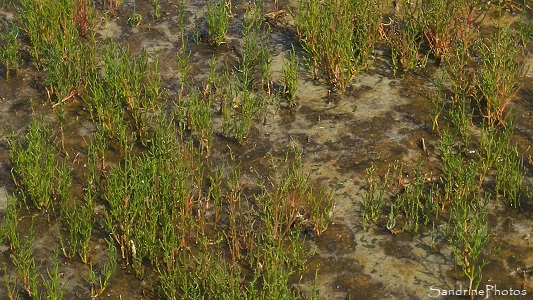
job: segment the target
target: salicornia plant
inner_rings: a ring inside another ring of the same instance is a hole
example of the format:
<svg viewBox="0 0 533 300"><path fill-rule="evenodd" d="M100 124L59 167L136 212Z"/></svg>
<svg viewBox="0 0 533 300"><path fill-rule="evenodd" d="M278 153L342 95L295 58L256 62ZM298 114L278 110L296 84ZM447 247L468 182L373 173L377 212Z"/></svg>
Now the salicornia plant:
<svg viewBox="0 0 533 300"><path fill-rule="evenodd" d="M475 193L456 199L451 211L450 222L452 227L449 232L448 237L457 264L462 270L469 280L468 291L477 290L482 278L482 271L489 262L491 257L499 248L495 248L487 253L485 252L490 240L490 235L488 225L486 219L486 199L481 195L476 195L477 191L472 191Z"/></svg>
<svg viewBox="0 0 533 300"><path fill-rule="evenodd" d="M60 285L61 274L59 270L59 265L60 263L58 255L58 251L54 251L54 256L52 260L53 268L47 270L47 276L41 275L46 296L47 299L55 299L59 300L64 298L65 285Z"/></svg>
<svg viewBox="0 0 533 300"><path fill-rule="evenodd" d="M526 70L525 53L525 49L519 41L518 35L513 32L510 26L505 26L489 38L483 41L480 45L480 49L482 59L482 63L477 82L477 88L482 96L479 103L481 114L491 122L500 124L504 124L505 118L505 110L509 103L515 96L521 85L520 81L525 75Z"/></svg>
<svg viewBox="0 0 533 300"><path fill-rule="evenodd" d="M28 36L32 46L31 53L37 65L45 71L46 89L49 98L55 97L59 101L65 101L78 94L80 87L92 61L92 52L87 44L78 39L81 34L88 34L82 31L90 28L81 29L79 25L86 26L88 21L84 18L88 18L90 6L85 4L85 16L81 19L76 13L80 13L78 9L77 2L72 0L64 1L45 0L41 1L20 0L19 14L21 22L21 27Z"/></svg>
<svg viewBox="0 0 533 300"><path fill-rule="evenodd" d="M230 14L226 0L219 2L214 1L216 0L207 0L207 8L206 19L208 31L208 39L209 43L217 46L224 42L226 34L228 29Z"/></svg>
<svg viewBox="0 0 533 300"><path fill-rule="evenodd" d="M111 240L107 240L107 262L100 268L99 272L95 270L92 263L89 264L89 282L91 285L91 296L95 298L99 297L103 293L107 287L110 278L113 274L117 264L117 251L113 241Z"/></svg>
<svg viewBox="0 0 533 300"><path fill-rule="evenodd" d="M45 209L51 206L55 200L62 201L68 199L70 191L71 179L70 168L63 160L58 157L59 153L56 146L52 142L52 135L50 129L45 126L44 121L33 118L29 127L28 133L21 140L13 140L11 145L10 156L13 163L13 177L17 185L20 189L24 199L32 204L39 209Z"/></svg>
<svg viewBox="0 0 533 300"><path fill-rule="evenodd" d="M422 23L419 14L418 2L413 2L406 0L402 1L402 12L400 17L392 20L386 36L390 47L391 46L393 71L401 70L404 71L414 70L417 68L425 66L428 57L423 55L419 52L422 41L421 36L423 23Z"/></svg>
<svg viewBox="0 0 533 300"><path fill-rule="evenodd" d="M427 0L420 2L420 14L423 24L423 33L435 58L440 59L445 54L450 52L453 46L458 25L459 11L460 8L457 2L453 1L439 0Z"/></svg>
<svg viewBox="0 0 533 300"><path fill-rule="evenodd" d="M352 78L367 66L367 62L373 51L377 37L378 28L381 21L381 14L378 2L373 0L329 0L323 1L315 0L307 1L299 0L299 8L295 20L298 36L304 48L310 55L308 63L313 70L314 78L323 78L328 83L339 88L343 93Z"/></svg>
<svg viewBox="0 0 533 300"><path fill-rule="evenodd" d="M20 61L18 53L18 47L19 43L18 36L19 32L18 28L14 23L2 22L2 27L3 31L0 35L0 40L3 42L0 46L0 61L4 66L6 70L5 76L6 80L9 80L11 70L15 72L15 75L19 67Z"/></svg>
<svg viewBox="0 0 533 300"><path fill-rule="evenodd" d="M289 59L284 62L282 70L284 85L283 91L283 95L287 98L289 102L289 106L295 106L295 96L297 88L298 82L298 72L299 60L293 45L291 52L290 50L289 55Z"/></svg>

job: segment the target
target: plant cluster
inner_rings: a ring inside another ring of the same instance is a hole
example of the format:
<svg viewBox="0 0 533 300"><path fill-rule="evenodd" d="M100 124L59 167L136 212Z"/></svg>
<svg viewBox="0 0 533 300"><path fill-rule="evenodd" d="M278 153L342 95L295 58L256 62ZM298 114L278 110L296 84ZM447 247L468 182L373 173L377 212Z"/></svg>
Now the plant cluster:
<svg viewBox="0 0 533 300"><path fill-rule="evenodd" d="M125 0L104 0L104 7L108 12L111 16L112 16L116 15L120 6L121 6L124 1Z"/></svg>
<svg viewBox="0 0 533 300"><path fill-rule="evenodd" d="M460 43L466 33L473 30L484 17L487 9L491 5L478 0L460 1L433 0L423 1L412 1L406 0L394 1L390 13L376 0L339 1L320 1L316 0L306 1L300 0L297 13L293 14L296 29L300 42L309 56L306 61L316 79L325 79L327 83L344 93L351 79L366 67L380 37L390 52L393 72L418 70L424 67L431 56L438 64L446 54L455 52L456 43ZM501 44L487 45L489 50L497 46L504 48L510 46ZM508 84L511 91L515 91L513 83L502 83L502 87ZM519 49L506 49L512 52L521 55ZM487 111L488 114L498 115L497 111ZM520 71L521 64L512 68ZM500 3L500 10L505 4ZM498 91L503 94L508 91Z"/></svg>
<svg viewBox="0 0 533 300"><path fill-rule="evenodd" d="M381 21L381 14L378 2L374 0L358 0L354 1L344 0L339 1L335 0L322 1L316 0L306 1L300 0L298 8L298 13L295 17L295 23L298 36L304 48L310 56L307 62L312 69L315 79L324 78L327 83L337 87L344 92L351 79L367 66L367 61L372 54L377 37L378 28Z"/></svg>
<svg viewBox="0 0 533 300"><path fill-rule="evenodd" d="M231 14L230 12L231 2L225 0L219 1L211 0L207 0L207 7L206 20L208 32L208 40L210 44L218 46L225 41L226 35L228 29L230 16Z"/></svg>
<svg viewBox="0 0 533 300"><path fill-rule="evenodd" d="M420 9L419 6L422 2L417 1L413 3L410 1L401 1L396 5L401 5L401 14L396 15L390 19L390 23L386 27L384 36L391 50L392 67L395 74L399 70L407 71L412 70L425 66L427 60L427 56L421 55L420 50L422 42L420 35L423 29L423 22L419 13Z"/></svg>
<svg viewBox="0 0 533 300"><path fill-rule="evenodd" d="M141 15L138 13L134 12L128 19L127 21L130 26L134 28L135 28L139 27L142 21L142 15Z"/></svg>
<svg viewBox="0 0 533 300"><path fill-rule="evenodd" d="M20 61L18 51L19 41L18 37L19 33L18 27L13 23L3 22L2 24L2 28L4 32L0 34L0 40L2 40L2 45L0 45L0 61L4 66L6 71L5 76L6 80L9 80L10 74L13 70L16 75L16 72L19 67Z"/></svg>
<svg viewBox="0 0 533 300"><path fill-rule="evenodd" d="M270 29L261 27L263 23L262 14L262 3L257 3L255 7L248 8L248 14L244 21L243 36L243 45L239 50L239 60L232 70L226 63L222 69L222 74L218 75L213 61L212 71L207 79L206 90L212 99L218 98L222 125L221 131L223 135L242 144L250 134L254 123L260 115L266 103L266 99L271 93L271 75L270 68L272 60L271 55L267 46ZM261 88L254 88L253 82L261 81ZM263 95L265 88L267 95Z"/></svg>
<svg viewBox="0 0 533 300"><path fill-rule="evenodd" d="M283 93L289 101L289 106L295 106L295 96L297 88L298 80L298 74L299 60L293 45L292 50L289 52L290 58L284 62L282 70L284 84Z"/></svg>
<svg viewBox="0 0 533 300"><path fill-rule="evenodd" d="M59 152L53 143L51 130L45 126L44 121L33 119L26 135L19 139L12 139L11 144L10 157L13 164L13 176L16 184L20 189L22 198L27 202L39 209L47 209L54 205L54 203L68 200L70 196L71 178L71 168L64 160L60 158Z"/></svg>
<svg viewBox="0 0 533 300"><path fill-rule="evenodd" d="M12 252L12 262L18 276L22 281L22 289L27 296L32 299L40 299L43 297L50 299L62 299L64 294L65 286L60 284L59 257L57 251L54 252L54 256L51 260L53 267L46 270L46 275L40 274L37 270L37 266L33 256L34 250L34 226L33 222L24 236L16 231L18 223L17 217L19 212L19 207L17 207L17 199L14 197L9 197L6 212L6 223L2 228L0 238L7 237L9 241ZM9 276L6 265L4 265L4 280L6 287L8 299L20 299L17 283L12 281Z"/></svg>
<svg viewBox="0 0 533 300"><path fill-rule="evenodd" d="M151 0L153 7L154 5L154 10L153 15L155 18L156 19L160 19L161 17L161 5L159 0Z"/></svg>
<svg viewBox="0 0 533 300"><path fill-rule="evenodd" d="M178 21L181 41L177 69L180 85L177 98L171 105L162 89L157 57L151 57L145 49L137 53L108 40L96 46L93 30L94 2L84 0L40 1L21 0L17 5L21 28L29 39L33 61L45 73L48 98L57 100L61 143L42 120L33 119L25 136L10 139L14 179L24 203L60 220L64 230L57 233L61 252L66 259L80 259L87 267L91 297L99 297L105 291L119 260L140 279L149 271L155 274L153 291L161 298L298 298L287 285L288 277L304 265L304 239L323 233L331 219L332 195L313 189L301 161L302 153L292 148L283 160L272 159L269 175L252 179L242 175L238 161L230 154L226 164L210 155L218 142L245 144L275 87L272 81L272 55L268 48L270 28L265 26L263 1L248 6L243 23L243 44L236 48L236 64L212 57L206 78L197 79L189 73L191 52L187 47L185 3L180 2ZM393 69L407 71L424 66L430 54L440 61L443 73L432 101L434 106L433 125L440 137L438 149L443 170L437 179L425 172L423 160L411 170L397 162L382 179L374 168L368 169L367 191L362 201L364 227L383 221L391 232L406 230L416 232L429 223L449 222L446 236L459 266L469 280L470 290L479 286L483 270L494 252L486 250L491 244L486 209L490 199L503 198L512 206L520 208L524 163L512 141L513 123L506 110L518 90L525 70L525 45L530 33L526 23L520 24L518 33L506 25L491 36L481 39L475 27L481 1L398 1L398 10L389 15L390 24L381 24L381 3L375 0L301 1L294 21L300 42L309 55L306 61L316 79L320 78L344 92L352 78L367 66L380 32L391 51ZM11 246L13 266L22 282L22 293L29 297L62 298L57 254L52 268L39 278L33 255L33 231L26 238L16 231L20 206L10 197L0 237ZM67 163L68 154L64 142L65 101L75 97L82 98L81 109L89 111L95 124L93 139L87 147L86 172L80 182L72 183L72 166ZM217 46L225 41L231 12L231 1L206 1L208 42ZM18 26L4 23L0 52L7 76L18 67ZM299 59L293 46L282 68L283 86L275 92L295 105ZM96 234L108 234L106 263L96 264L92 247ZM111 0L102 3L112 16L123 1ZM6 277L8 296L16 299L19 287ZM135 12L127 21L133 27L140 26L142 16ZM153 0L156 19L160 13L160 1ZM73 183L81 186L81 195L73 195ZM424 45L431 51L421 54ZM216 133L227 139L214 139Z"/></svg>
<svg viewBox="0 0 533 300"><path fill-rule="evenodd" d="M285 160L271 160L273 175L263 179L259 177L254 185L262 187L252 195L241 177L238 165L231 157L230 163L218 166L212 174L202 161L202 151L191 142L179 141L179 129L171 119L158 115L156 125L151 136L148 151L139 155L127 150L121 163L108 168L104 178L97 179L98 157L102 153L98 148L102 146L101 137L96 136L91 144L87 163L89 171L83 204L73 204L69 197L57 203L49 203L51 208L59 207L57 217L64 221L69 233L65 244L59 235L64 256L71 259L77 256L88 265L92 296L97 297L103 293L116 266L117 261L115 244L119 247L120 259L141 279L147 267L157 270L161 288L154 290L163 298L216 296L264 298L273 295L285 299L296 299L296 295L286 284L289 276L300 268L305 260L304 245L305 236L320 235L326 228L331 219L332 204L331 195L312 189L301 162L301 151L288 151ZM108 261L98 271L91 262L90 240L94 233L96 199L105 199L104 228L114 239L108 242ZM19 252L14 262L25 285L28 295L33 298L40 292L37 288L35 265L31 252ZM15 231L17 226L17 209L13 200L6 214L6 226L1 232L16 251L31 251L32 245L19 245L26 239L21 239ZM52 268L47 289L56 294L61 292ZM27 150L17 146L12 149L14 157ZM21 186L21 193L29 193L28 188Z"/></svg>
<svg viewBox="0 0 533 300"><path fill-rule="evenodd" d="M484 39L480 44L479 49L482 60L482 64L479 74L476 78L476 89L480 95L477 100L482 115L490 122L495 122L503 126L505 119L505 110L511 100L514 98L520 87L520 80L525 77L526 67L525 55L526 48L522 45L517 45L516 42L520 34L515 32L508 25L498 30L493 36Z"/></svg>
<svg viewBox="0 0 533 300"><path fill-rule="evenodd" d="M490 228L486 220L488 205L492 199L505 199L511 207L521 207L521 192L525 192L523 181L525 176L524 163L512 141L514 122L505 109L518 90L525 71L524 55L526 50L518 37L524 34L521 30L528 26L520 26L516 32L508 25L498 29L497 33L482 39L476 29L467 27L454 38L454 43L446 46L442 45L442 75L431 98L433 105L433 128L439 136L437 147L442 166L442 172L439 177L434 177L423 170L422 158L416 168L409 172L410 179L406 180L405 167L400 164L390 167L383 179L375 175L375 168L368 169L367 192L362 201L363 225L366 229L371 222L386 222L386 227L394 233L400 225L402 230L418 231L420 225L447 223L446 238L454 254L456 264L469 280L469 290L477 289L482 279L482 272L499 248L490 242ZM479 63L474 57L481 54Z"/></svg>
<svg viewBox="0 0 533 300"><path fill-rule="evenodd" d="M462 3L455 1L431 0L426 1L422 1L419 14L424 23L423 34L430 48L432 53L436 59L440 59L445 54L451 52L454 46L455 37L464 23L462 22L461 17L466 7L469 3L474 4L476 3L471 1L466 1Z"/></svg>
<svg viewBox="0 0 533 300"><path fill-rule="evenodd" d="M123 46L111 43L104 48L102 53L103 61L102 72L95 71L87 82L88 91L85 102L89 105L90 109L94 114L94 118L100 122L109 136L118 139L123 149L128 143L128 129L133 128L141 140L145 137L150 113L157 109L158 100L163 96L160 86L160 78L157 72L157 58L154 63L154 73L150 74L147 69L148 65L148 54L144 49L136 55Z"/></svg>
<svg viewBox="0 0 533 300"><path fill-rule="evenodd" d="M99 272L95 270L92 263L89 264L89 281L91 285L91 293L90 293L93 298L98 298L104 292L107 287L109 280L113 274L115 269L117 265L117 252L115 244L111 240L107 240L107 262L102 265Z"/></svg>
<svg viewBox="0 0 533 300"><path fill-rule="evenodd" d="M134 54L126 47L107 41L97 47L92 39L79 38L86 35L83 18L91 15L80 6L86 1L47 2L32 3L22 1L19 13L27 34L42 24L44 32L51 32L52 24L46 20L48 12L34 11L40 9L55 9L66 14L53 19L66 35L58 42L37 34L30 36L35 61L46 74L50 96L56 96L61 109L56 114L62 132L51 132L52 125L34 117L25 135L10 138L13 173L20 194L29 206L40 209L42 214L60 221L56 258L43 276L39 274L33 252L33 236L23 237L18 224L19 206L15 198L10 198L0 236L12 249L12 267L17 270L22 286L6 276L6 287L11 298L26 296L32 299L46 297L62 299L64 291L58 265L62 259L77 260L85 263L90 296L96 298L104 293L119 262L139 278L144 278L148 272L156 275L152 287L155 295L165 299L218 297L225 298L263 298L296 299L299 295L287 284L290 275L302 268L306 258L304 239L322 234L329 224L333 207L332 195L313 188L301 161L302 152L290 149L284 159L271 161L270 175L245 180L237 159L230 155L226 163L209 160L215 132L243 144L271 93L271 55L267 46L269 30L263 26L262 5L258 3L243 29L244 42L237 65L221 64L213 57L210 74L199 82L188 73L189 54L184 33L177 66L181 87L172 109L166 111L168 100L161 87L157 56L149 64L149 54L144 50ZM68 116L64 108L71 97L80 97L79 106L89 113L94 123L93 137L87 146L83 174L74 181L64 142L65 121ZM105 261L96 260L95 246L101 244L101 235L108 235ZM119 1L108 1L110 13L118 7ZM64 82L54 77L61 72L68 75ZM228 15L228 2L222 5ZM260 78L262 83L260 87L254 85Z"/></svg>
<svg viewBox="0 0 533 300"><path fill-rule="evenodd" d="M66 101L79 93L89 66L93 61L90 50L85 43L80 42L80 36L87 35L91 27L90 20L93 8L88 1L55 1L49 0L41 1L21 0L18 15L21 21L21 27L29 38L32 45L32 55L38 67L45 71L47 85L46 89L49 98L55 97L60 102Z"/></svg>

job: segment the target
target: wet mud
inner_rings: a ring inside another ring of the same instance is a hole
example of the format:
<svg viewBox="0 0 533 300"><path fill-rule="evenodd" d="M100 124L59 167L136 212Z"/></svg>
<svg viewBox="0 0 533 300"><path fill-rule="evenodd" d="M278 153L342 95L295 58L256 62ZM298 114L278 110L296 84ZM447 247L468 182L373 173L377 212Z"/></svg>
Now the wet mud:
<svg viewBox="0 0 533 300"><path fill-rule="evenodd" d="M429 98L437 72L430 71L393 77L386 53L376 50L376 59L368 71L360 73L352 82L345 95L339 95L322 82L313 80L305 65L301 64L296 107L288 108L272 105L268 106L262 119L255 124L251 137L241 146L215 135L213 159L219 159L230 149L240 159L244 178L256 176L254 167L268 165L269 155L282 155L289 145L303 150L303 164L311 174L311 181L319 186L325 186L332 190L335 203L333 222L321 236L307 242L309 257L304 269L291 277L291 285L308 296L315 281L322 299L427 299L436 293L430 288L451 289L464 288L467 281L455 264L452 251L443 233L445 228L422 228L418 234L403 232L394 235L382 224L372 225L367 231L362 228L361 203L365 189L366 169L374 164L381 175L396 160L413 169L420 156L427 157L429 171L437 176L441 170L436 153L437 134L432 130L430 116L432 108ZM496 285L504 289L525 289L528 296L493 299L530 299L533 295L533 199L525 199L521 210L508 207L505 203L494 203L490 208L491 247L501 246L501 250L484 271L481 286ZM133 53L145 49L152 55L158 55L163 84L171 100L179 91L176 54L180 46L179 33L176 22L177 1L162 1L162 18L156 21L151 15L153 8L148 1L137 1L135 9L145 18L139 28L128 27L127 18L133 8L133 1L126 1L118 15L102 22L98 35L100 41L109 38L129 46ZM19 133L25 129L33 111L50 111L39 77L32 66L27 62L9 82L0 76L0 127ZM533 126L533 71L531 67L522 88L509 108L516 117L515 139L524 158L532 154ZM218 48L190 42L192 71L195 79L205 78L209 72L209 59L214 55L221 61L236 61L238 57L235 48L240 42L242 19L234 18L231 22L228 41ZM63 230L57 222L30 210L20 216L21 227L35 223L35 255L40 270L50 267L49 259L58 243L57 232ZM84 161L86 140L95 129L88 112L75 102L67 105L67 150L73 154L70 160ZM151 290L154 284L148 276L142 281L122 268L114 274L102 299L156 299ZM64 260L60 268L66 287L65 299L90 299L87 280L88 266L74 260ZM280 83L282 63L296 37L289 26L273 27L269 48L273 55L273 81ZM14 192L8 146L4 140L0 148L0 184L10 193ZM97 230L92 245L91 255L97 264L105 260L105 236L102 230ZM204 1L189 1L186 8L187 30L194 31L194 13L202 20ZM0 245L0 264L9 260L9 249ZM243 14L246 3L236 0L233 13ZM526 181L532 181L532 161L526 160ZM78 162L75 176L83 179L84 165ZM451 296L439 296L434 299L457 299ZM5 295L5 287L0 283L0 295ZM306 56L302 49L297 49L299 57ZM6 276L13 278L16 272L10 271ZM422 139L428 151L423 150ZM288 5L283 0L279 6ZM7 13L0 15L5 20Z"/></svg>

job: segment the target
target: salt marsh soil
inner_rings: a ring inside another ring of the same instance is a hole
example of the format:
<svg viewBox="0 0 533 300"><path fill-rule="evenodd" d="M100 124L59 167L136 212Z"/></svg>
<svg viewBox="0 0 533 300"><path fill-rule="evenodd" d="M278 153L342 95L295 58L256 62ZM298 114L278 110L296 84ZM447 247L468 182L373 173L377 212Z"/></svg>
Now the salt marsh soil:
<svg viewBox="0 0 533 300"><path fill-rule="evenodd" d="M429 97L438 72L432 61L420 72L392 76L389 53L378 49L369 70L358 75L350 84L345 95L339 95L322 82L314 80L304 64L300 65L296 107L290 108L278 105L270 105L246 142L239 145L215 135L213 159L220 159L230 148L241 164L245 176L254 176L252 167L268 164L269 155L282 156L287 146L296 146L303 151L303 162L314 183L332 189L335 203L333 222L323 234L308 243L309 257L305 269L292 277L290 284L308 296L316 277L321 299L427 299L433 295L437 299L454 299L447 296L436 296L435 288L444 290L467 288L467 282L461 271L455 266L453 253L446 240L443 227L423 227L418 235L402 232L393 235L383 224L372 225L367 231L362 228L361 200L365 190L366 169L374 164L381 174L395 161L400 161L412 169L423 155L428 173L438 176L441 169L436 148L438 137L431 127L432 106ZM491 247L501 244L501 250L484 271L480 288L490 285L502 290L526 290L527 296L490 296L495 299L531 299L533 295L533 199L524 199L521 209L510 208L506 203L494 201L491 205L488 218L491 230ZM96 38L100 40L109 38L129 46L133 53L145 48L150 54L159 56L163 85L170 99L175 99L179 90L176 67L180 41L177 21L178 1L161 1L161 19L153 19L153 6L147 1L125 2L117 15L103 21ZM0 127L20 132L28 125L32 114L49 113L51 121L55 116L41 84L43 79L27 61L15 77L8 81L0 77ZM217 47L194 43L189 34L191 55L190 68L197 79L206 77L209 72L209 60L215 54L219 61L236 61L241 40L242 19L247 3L234 0L227 42ZM509 108L517 118L514 138L525 161L527 182L532 181L531 148L533 137L533 69L524 80L522 88ZM84 165L75 161L84 161L83 146L94 128L87 111L75 99L67 104L66 148L77 169L74 174L83 174ZM285 16L273 25L269 47L273 57L273 82L280 84L282 64L293 42L300 57L307 55L298 44L290 16ZM33 210L20 215L22 226L28 226L31 220L35 221L36 261L44 271L57 244L58 223L43 217ZM112 277L102 299L153 299L149 273L143 282L125 270L119 270ZM74 261L64 261L61 268L66 285L65 299L88 299L87 266ZM0 150L0 185L9 193L14 192L8 146L4 143ZM205 11L205 1L193 0L186 3L187 32L194 32L194 13L201 19ZM144 17L138 28L133 28L126 23L134 9ZM94 260L105 259L104 244L94 241ZM8 248L1 246L0 263L10 260ZM0 11L0 19L11 19L15 11ZM286 9L296 4L279 1L279 8ZM0 283L0 295L6 295L5 286ZM0 206L5 202L3 189L0 193ZM268 4L267 12L274 11L274 5Z"/></svg>

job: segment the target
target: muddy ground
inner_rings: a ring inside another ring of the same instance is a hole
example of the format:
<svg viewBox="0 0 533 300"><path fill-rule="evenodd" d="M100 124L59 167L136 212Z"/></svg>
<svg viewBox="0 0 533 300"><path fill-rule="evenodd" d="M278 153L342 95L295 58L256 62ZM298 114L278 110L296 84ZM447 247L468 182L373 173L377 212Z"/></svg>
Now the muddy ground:
<svg viewBox="0 0 533 300"><path fill-rule="evenodd" d="M453 254L440 227L424 227L418 235L404 232L393 234L380 223L364 230L361 224L361 200L365 190L366 169L374 164L380 173L397 160L412 168L422 155L429 172L438 176L441 169L436 148L438 137L431 127L432 106L429 97L439 72L432 61L420 72L393 76L388 52L378 47L370 69L360 74L352 81L345 95L330 92L330 87L320 81L315 81L304 64L300 65L300 80L296 96L298 105L292 109L271 104L267 109L263 120L257 122L249 139L242 146L215 136L214 157L227 152L228 144L241 162L244 169L268 161L267 154L282 155L289 144L303 149L303 162L314 183L332 189L335 203L334 218L328 230L314 240L308 242L309 256L305 269L293 276L291 284L308 294L316 272L321 299L426 299L437 295L436 289L451 289L466 288L467 280L455 266ZM491 203L489 219L492 236L491 247L501 244L501 250L485 270L481 287L495 286L502 290L526 290L527 296L489 297L496 299L531 299L533 292L532 268L533 264L533 199L524 199L521 209L510 208L505 202ZM179 33L176 22L177 1L162 1L162 18L156 21L152 16L153 6L147 1L137 1L135 10L144 17L139 28L132 28L125 22L133 10L133 2L126 0L118 15L103 21L97 37L101 39L110 38L127 45L134 53L144 47L149 53L158 55L164 84L170 99L175 98L179 88L176 72L176 54L180 46ZM23 57L26 62L16 76L8 81L0 76L0 127L20 132L28 125L33 110L38 114L52 111L40 83L42 77L28 61L28 46L24 44ZM524 79L522 88L509 108L517 118L514 138L525 160L527 173L525 183L532 181L532 165L526 158L533 153L533 67ZM225 59L235 60L234 46L241 42L242 17L247 3L234 1L233 13L237 16L231 20L227 43L216 48L191 42L191 70L195 70L195 78L205 77L209 69L208 61L213 54ZM35 256L40 269L46 269L50 254L56 246L59 224L31 210L21 213L21 226L27 226L32 218L36 221ZM280 84L282 64L293 42L300 57L307 55L297 43L297 38L288 16L288 24L273 25L269 47L273 55L273 81ZM150 277L141 282L125 270L117 270L102 299L149 299L155 296L149 291ZM81 146L94 129L89 116L75 100L66 105L69 133L67 148L73 160L78 152L83 157ZM67 282L65 299L88 299L87 266L76 261L64 260L61 267L63 280ZM0 150L0 198L14 191L8 145L4 143ZM204 1L187 1L188 31L194 31L193 14L200 16L205 12ZM0 263L10 260L7 247L0 246ZM0 11L1 19L13 18L13 10ZM285 9L296 4L279 1L279 6ZM422 138L429 149L426 154L421 144ZM5 287L0 283L0 295L5 295ZM268 4L267 11L275 10L273 5ZM103 247L96 240L93 247ZM455 297L439 297L435 299L451 299Z"/></svg>

